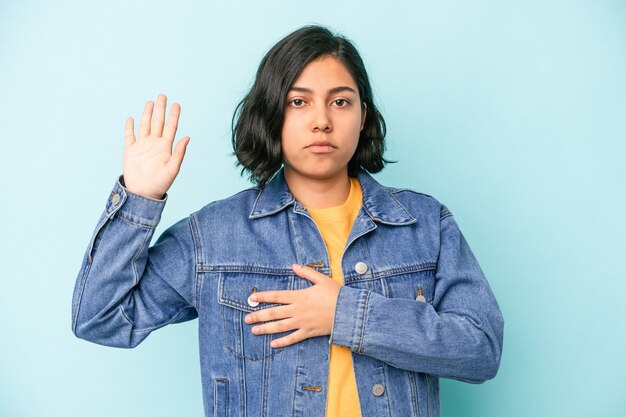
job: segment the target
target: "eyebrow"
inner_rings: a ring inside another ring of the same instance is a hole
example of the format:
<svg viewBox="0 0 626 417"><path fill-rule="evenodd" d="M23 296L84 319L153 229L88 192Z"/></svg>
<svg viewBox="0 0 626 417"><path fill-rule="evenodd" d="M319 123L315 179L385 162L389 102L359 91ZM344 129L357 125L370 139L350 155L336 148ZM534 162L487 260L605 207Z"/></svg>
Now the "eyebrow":
<svg viewBox="0 0 626 417"><path fill-rule="evenodd" d="M348 86L340 86L329 89L327 92L328 96L339 92L348 91L357 94L357 92L352 88ZM312 94L313 90L303 87L293 86L288 92L295 91Z"/></svg>

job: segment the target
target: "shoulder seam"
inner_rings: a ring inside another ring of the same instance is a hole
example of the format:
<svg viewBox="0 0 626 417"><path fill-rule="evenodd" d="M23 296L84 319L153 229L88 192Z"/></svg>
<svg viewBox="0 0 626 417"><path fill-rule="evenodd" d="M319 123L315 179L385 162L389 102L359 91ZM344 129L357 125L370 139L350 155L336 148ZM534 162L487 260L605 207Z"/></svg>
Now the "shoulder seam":
<svg viewBox="0 0 626 417"><path fill-rule="evenodd" d="M416 191L412 189L406 188L395 188L387 187L388 191L393 194L403 192L409 192L415 194L421 195L435 199L433 196L422 192Z"/></svg>
<svg viewBox="0 0 626 417"><path fill-rule="evenodd" d="M440 214L440 221L444 220L445 218L453 216L451 212L445 205L441 205Z"/></svg>

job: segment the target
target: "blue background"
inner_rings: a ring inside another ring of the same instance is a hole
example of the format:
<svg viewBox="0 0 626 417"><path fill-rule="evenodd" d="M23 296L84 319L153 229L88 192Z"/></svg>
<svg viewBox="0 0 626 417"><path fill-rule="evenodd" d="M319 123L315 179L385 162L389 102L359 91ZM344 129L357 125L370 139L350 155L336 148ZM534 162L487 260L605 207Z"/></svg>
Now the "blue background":
<svg viewBox="0 0 626 417"><path fill-rule="evenodd" d="M84 251L122 165L124 121L130 115L138 122L144 103L162 93L183 106L178 135L192 138L156 233L209 202L250 186L235 167L230 146L230 120L235 106L250 86L261 57L278 40L305 23L325 24L349 37L363 55L380 108L388 123L388 157L398 161L376 176L383 184L411 188L434 196L451 209L490 282L505 316L505 347L498 377L479 386L444 380L441 387L444 417L558 416L626 416L625 243L626 3L622 1L413 1L404 3L317 1L210 2L134 1L56 1L0 1L0 177L2 193L0 255L0 416L202 416L202 404L196 321L168 326L155 332L135 350L107 348L76 339L70 330L72 290Z"/></svg>

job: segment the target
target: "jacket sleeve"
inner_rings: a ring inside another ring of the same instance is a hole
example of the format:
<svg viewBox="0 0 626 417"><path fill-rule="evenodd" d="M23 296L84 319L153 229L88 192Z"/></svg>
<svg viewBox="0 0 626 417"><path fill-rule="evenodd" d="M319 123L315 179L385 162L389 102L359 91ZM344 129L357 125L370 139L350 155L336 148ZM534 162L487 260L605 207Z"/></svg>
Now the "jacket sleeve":
<svg viewBox="0 0 626 417"><path fill-rule="evenodd" d="M473 383L480 383L495 377L499 367L502 350L504 321L497 302L479 265L452 215L445 206L441 206L440 223L440 250L437 262L433 303L408 299L390 298L368 290L342 286L338 295L331 339L331 343L347 347L357 353L373 357L398 368Z"/></svg>
<svg viewBox="0 0 626 417"><path fill-rule="evenodd" d="M133 348L143 341L152 331L171 323L185 322L197 317L195 294L195 246L189 217L181 220L165 230L153 246L149 246L167 199L167 194L160 200L138 195L126 190L121 174L110 195L87 248L75 284L72 302L72 331L77 337L96 343L114 347Z"/></svg>

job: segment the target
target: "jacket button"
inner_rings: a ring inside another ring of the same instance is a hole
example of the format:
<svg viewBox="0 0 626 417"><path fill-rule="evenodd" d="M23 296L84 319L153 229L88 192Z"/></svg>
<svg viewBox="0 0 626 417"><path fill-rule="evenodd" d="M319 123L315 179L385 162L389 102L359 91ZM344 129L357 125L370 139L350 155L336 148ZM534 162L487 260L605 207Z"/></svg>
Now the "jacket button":
<svg viewBox="0 0 626 417"><path fill-rule="evenodd" d="M248 296L247 302L249 306L254 307L258 306L259 304L259 302L257 301L252 301Z"/></svg>
<svg viewBox="0 0 626 417"><path fill-rule="evenodd" d="M372 391L374 395L378 397L382 395L384 392L384 386L381 384L376 384L372 387Z"/></svg>
<svg viewBox="0 0 626 417"><path fill-rule="evenodd" d="M355 269L356 272L361 275L365 273L368 269L368 267L366 263L362 262L357 262L354 269Z"/></svg>
<svg viewBox="0 0 626 417"><path fill-rule="evenodd" d="M120 195L118 193L114 193L112 197L112 203L113 205L117 205L119 203L120 199Z"/></svg>

